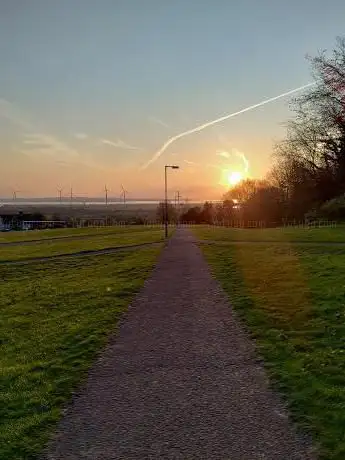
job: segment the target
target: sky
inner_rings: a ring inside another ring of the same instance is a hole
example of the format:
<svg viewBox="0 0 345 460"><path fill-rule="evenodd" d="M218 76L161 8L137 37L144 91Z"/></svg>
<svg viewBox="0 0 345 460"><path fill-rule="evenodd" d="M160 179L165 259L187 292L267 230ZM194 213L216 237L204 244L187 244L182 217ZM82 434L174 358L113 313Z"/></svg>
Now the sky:
<svg viewBox="0 0 345 460"><path fill-rule="evenodd" d="M160 198L164 192L164 164L179 164L180 170L169 171L169 193L179 190L184 198L217 199L226 191L224 171L246 173L251 177L263 177L270 168L274 143L283 138L286 132L285 122L293 116L288 104L291 98L283 98L181 138L171 144L157 160L145 167L152 157L170 137L313 81L307 55L317 55L320 50L332 50L337 36L344 35L345 2L341 0L245 0L238 2L223 0L13 0L0 2L0 197L11 197L14 190L21 197L56 196L59 187L67 194L72 185L75 195L102 196L106 183L111 196L120 196L122 183L132 198Z"/></svg>

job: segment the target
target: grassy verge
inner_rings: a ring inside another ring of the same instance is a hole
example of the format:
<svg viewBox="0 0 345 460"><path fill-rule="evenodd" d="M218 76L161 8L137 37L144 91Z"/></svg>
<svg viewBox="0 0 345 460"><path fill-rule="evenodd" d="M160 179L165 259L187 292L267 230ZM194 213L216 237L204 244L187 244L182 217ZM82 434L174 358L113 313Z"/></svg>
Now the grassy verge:
<svg viewBox="0 0 345 460"><path fill-rule="evenodd" d="M44 264L44 266L0 266L0 275L2 282L0 297L1 320L0 329L0 361L2 388L0 399L0 458L8 460L26 460L35 459L47 440L61 414L61 407L70 397L72 391L80 381L94 359L96 354L104 345L110 333L116 329L116 324L129 303L152 270L160 248L147 248L132 252L124 252L114 255L84 258Z"/></svg>
<svg viewBox="0 0 345 460"><path fill-rule="evenodd" d="M100 227L95 228L91 227L83 228L55 229L42 230L20 231L0 233L0 243L21 242L46 239L56 238L84 236L94 236L106 234L118 234L130 232L146 232L150 230L162 230L163 227L153 227L136 225L134 226L122 226Z"/></svg>
<svg viewBox="0 0 345 460"><path fill-rule="evenodd" d="M69 254L86 250L99 250L110 247L114 247L162 241L164 236L162 230L151 230L147 229L146 231L131 231L116 233L113 235L99 235L83 239L71 239L53 240L47 241L43 240L34 244L23 244L14 246L8 245L0 246L0 261L12 261L31 258L49 256L61 254Z"/></svg>
<svg viewBox="0 0 345 460"><path fill-rule="evenodd" d="M216 277L220 280L234 307L256 339L260 351L264 357L272 382L284 394L296 423L313 434L314 443L320 447L320 459L343 460L345 456L345 318L344 300L345 286L344 280L345 254L341 246L331 245L285 244L281 245L237 243L226 247L215 245L201 246ZM204 238L204 229L196 230Z"/></svg>
<svg viewBox="0 0 345 460"><path fill-rule="evenodd" d="M207 239L217 241L222 241L273 242L334 242L345 243L345 226L339 226L336 228L297 228L289 227L257 229L242 229L206 226L197 226L195 231L201 239Z"/></svg>

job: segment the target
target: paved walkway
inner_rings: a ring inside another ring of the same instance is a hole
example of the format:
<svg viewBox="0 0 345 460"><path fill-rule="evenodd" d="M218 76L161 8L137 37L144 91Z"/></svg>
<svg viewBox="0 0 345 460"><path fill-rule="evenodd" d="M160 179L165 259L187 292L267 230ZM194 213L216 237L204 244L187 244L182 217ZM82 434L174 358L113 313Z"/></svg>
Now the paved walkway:
<svg viewBox="0 0 345 460"><path fill-rule="evenodd" d="M91 370L87 383L66 413L58 429L58 434L46 457L52 460L91 459L95 460L126 459L142 459L297 460L314 459L307 440L296 434L278 397L268 389L268 382L260 362L256 357L253 345L238 323L221 288L211 276L207 265L188 231L181 228L168 243L152 276L129 310L127 317L122 323L118 335L112 341Z"/></svg>

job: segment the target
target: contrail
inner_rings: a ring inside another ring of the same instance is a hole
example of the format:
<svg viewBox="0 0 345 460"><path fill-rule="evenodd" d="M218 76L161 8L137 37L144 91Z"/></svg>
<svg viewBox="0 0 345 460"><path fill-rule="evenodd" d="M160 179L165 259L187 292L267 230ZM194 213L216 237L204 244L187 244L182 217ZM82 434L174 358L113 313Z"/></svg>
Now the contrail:
<svg viewBox="0 0 345 460"><path fill-rule="evenodd" d="M200 131L206 128L238 115L269 103L279 99L290 95L296 92L300 91L317 83L317 81L315 81L276 96L265 100L236 112L226 115L214 120L205 123L194 128L176 135L167 140L162 146L145 165L142 166L141 169L145 169L151 164L156 161L169 146L174 142L181 138L186 136Z"/></svg>

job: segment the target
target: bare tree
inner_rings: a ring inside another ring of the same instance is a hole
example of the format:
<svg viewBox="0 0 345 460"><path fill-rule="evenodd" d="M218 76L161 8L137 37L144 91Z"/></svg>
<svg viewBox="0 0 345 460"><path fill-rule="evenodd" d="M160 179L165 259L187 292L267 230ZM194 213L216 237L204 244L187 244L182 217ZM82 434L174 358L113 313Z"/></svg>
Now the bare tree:
<svg viewBox="0 0 345 460"><path fill-rule="evenodd" d="M301 214L314 206L345 192L345 38L337 38L337 47L329 58L323 50L318 56L313 58L308 57L311 63L312 71L317 83L304 94L296 98L291 102L296 114L296 119L287 123L287 138L276 146L274 156L274 166L270 176L276 186L281 187L284 193L285 201L289 201L290 214L295 209L297 214Z"/></svg>
<svg viewBox="0 0 345 460"><path fill-rule="evenodd" d="M248 200L258 189L267 186L267 180L257 179L247 179L242 181L237 185L230 188L228 192L224 196L224 200L231 200L240 203L240 204Z"/></svg>

